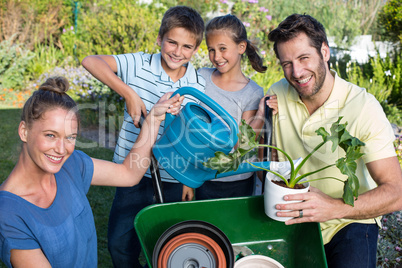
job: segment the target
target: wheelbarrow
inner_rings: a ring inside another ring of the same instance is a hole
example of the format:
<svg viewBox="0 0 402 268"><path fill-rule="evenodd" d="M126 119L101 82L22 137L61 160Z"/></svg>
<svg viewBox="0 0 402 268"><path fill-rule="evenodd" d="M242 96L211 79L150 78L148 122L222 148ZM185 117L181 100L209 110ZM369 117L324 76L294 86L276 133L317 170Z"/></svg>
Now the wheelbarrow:
<svg viewBox="0 0 402 268"><path fill-rule="evenodd" d="M235 260L238 256L234 254L233 248L243 250L238 254L244 256L244 252L255 255L261 255L272 258L287 268L298 267L327 267L319 223L306 223L287 226L283 223L270 219L264 212L264 203L263 196L256 196L171 203L164 204L156 157L151 168L156 198L160 203L149 206L140 211L135 218L134 225L142 247L148 266L156 268L166 267L233 267ZM265 142L270 143L270 132L269 128L271 123L270 113L266 113ZM198 185L199 181L188 180L193 185ZM226 119L227 123L237 130L233 123ZM161 262L170 263L170 266L161 266ZM269 157L270 153L265 150L264 158ZM207 265L196 266L202 262L209 264ZM191 234L190 238L182 236L186 234ZM169 260L161 261L164 257ZM201 112L197 109L197 114ZM199 238L200 234L204 238ZM224 262L222 266L222 257ZM204 176L201 180L205 180Z"/></svg>
<svg viewBox="0 0 402 268"><path fill-rule="evenodd" d="M136 215L134 225L149 267L153 267L153 253L159 239L171 226L186 221L204 221L217 227L226 235L232 245L247 248L254 254L267 256L277 261L287 268L298 267L327 267L319 223L306 223L287 226L282 222L272 220L264 214L263 196L251 196L249 197L219 199L161 204L156 204L145 208Z"/></svg>

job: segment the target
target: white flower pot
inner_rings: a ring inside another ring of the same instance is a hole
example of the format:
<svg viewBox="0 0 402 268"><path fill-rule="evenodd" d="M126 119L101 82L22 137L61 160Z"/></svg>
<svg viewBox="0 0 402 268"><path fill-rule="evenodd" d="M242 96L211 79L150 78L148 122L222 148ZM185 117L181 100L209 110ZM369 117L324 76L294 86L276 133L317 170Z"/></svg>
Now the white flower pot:
<svg viewBox="0 0 402 268"><path fill-rule="evenodd" d="M278 204L283 204L300 202L302 201L285 201L283 197L288 194L306 193L309 189L310 185L309 183L304 183L305 188L301 189L293 189L280 186L272 182L273 179L278 181L282 179L271 173L269 171L265 179L264 194L264 204L265 214L272 219L284 222L293 218L291 217L279 217L275 214L279 211L274 207ZM281 210L284 211L286 210Z"/></svg>
<svg viewBox="0 0 402 268"><path fill-rule="evenodd" d="M245 257L244 257L235 262L234 268L283 268L285 267L275 260L266 256L260 255L250 255Z"/></svg>

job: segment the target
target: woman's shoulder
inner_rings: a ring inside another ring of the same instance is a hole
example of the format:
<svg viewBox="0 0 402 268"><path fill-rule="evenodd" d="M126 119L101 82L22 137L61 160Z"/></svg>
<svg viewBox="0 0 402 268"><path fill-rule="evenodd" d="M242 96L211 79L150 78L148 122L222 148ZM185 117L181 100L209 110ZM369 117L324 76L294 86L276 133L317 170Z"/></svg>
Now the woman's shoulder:
<svg viewBox="0 0 402 268"><path fill-rule="evenodd" d="M71 166L79 165L80 163L85 165L86 164L89 162L93 162L92 161L91 157L87 155L87 154L80 150L74 150L74 151L71 155L67 160L63 167L64 168Z"/></svg>
<svg viewBox="0 0 402 268"><path fill-rule="evenodd" d="M94 171L94 164L92 158L85 153L79 150L75 150L71 156L67 160L60 171L57 174L58 177L66 180L70 180L74 182L77 186L83 189L86 194L88 192Z"/></svg>
<svg viewBox="0 0 402 268"><path fill-rule="evenodd" d="M27 214L25 209L27 206L31 206L31 204L27 201L21 197L11 192L5 191L0 191L0 226L4 224L8 224L15 221L20 218L24 218L26 214Z"/></svg>

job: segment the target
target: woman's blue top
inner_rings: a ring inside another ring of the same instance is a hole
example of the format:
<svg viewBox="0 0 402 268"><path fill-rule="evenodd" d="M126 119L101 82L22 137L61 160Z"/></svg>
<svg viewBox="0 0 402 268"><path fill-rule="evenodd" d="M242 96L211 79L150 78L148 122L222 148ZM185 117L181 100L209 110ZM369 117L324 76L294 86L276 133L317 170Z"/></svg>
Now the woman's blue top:
<svg viewBox="0 0 402 268"><path fill-rule="evenodd" d="M55 175L57 186L57 194L51 206L45 209L38 207L18 196L6 191L0 191L0 254L2 260L8 267L12 267L10 261L10 250L15 249L27 250L40 248L53 267L97 267L97 240L93 214L86 195L89 189L93 174L93 163L91 158L84 153L76 150L67 160L59 172Z"/></svg>

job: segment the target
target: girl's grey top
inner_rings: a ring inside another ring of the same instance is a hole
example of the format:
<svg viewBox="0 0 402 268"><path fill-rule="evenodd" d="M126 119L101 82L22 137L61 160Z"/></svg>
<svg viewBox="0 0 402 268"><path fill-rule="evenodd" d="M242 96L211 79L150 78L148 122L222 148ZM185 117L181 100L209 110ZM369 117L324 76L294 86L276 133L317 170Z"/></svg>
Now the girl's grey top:
<svg viewBox="0 0 402 268"><path fill-rule="evenodd" d="M250 79L247 85L243 89L236 91L227 91L220 88L213 83L212 79L212 75L216 68L203 68L198 71L204 78L206 83L205 86L205 94L211 98L221 106L234 118L238 125L241 123L242 114L247 111L254 110L258 110L259 103L264 94L263 88L256 83ZM213 181L234 181L243 180L248 178L254 173L250 172L248 173L240 174L228 177L216 179ZM202 103L200 104L210 110L209 107Z"/></svg>

